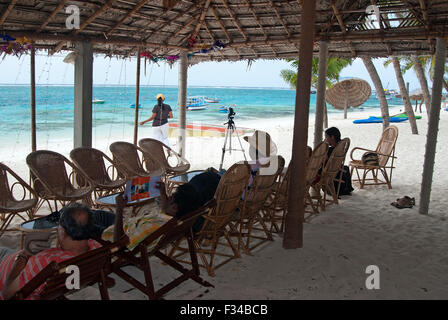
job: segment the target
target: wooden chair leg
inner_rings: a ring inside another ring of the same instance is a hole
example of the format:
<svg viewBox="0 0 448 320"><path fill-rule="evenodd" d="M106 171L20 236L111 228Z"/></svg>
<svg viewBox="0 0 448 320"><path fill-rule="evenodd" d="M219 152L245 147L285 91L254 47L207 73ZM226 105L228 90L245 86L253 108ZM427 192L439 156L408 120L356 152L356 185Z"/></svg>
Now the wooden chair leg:
<svg viewBox="0 0 448 320"><path fill-rule="evenodd" d="M143 270L145 280L146 288L146 293L151 300L155 299L155 291L153 282L151 269L149 259L147 252L147 248L143 245L140 251Z"/></svg>
<svg viewBox="0 0 448 320"><path fill-rule="evenodd" d="M110 300L109 293L108 295L108 290L106 284L106 278L103 270L101 270L100 273L100 277L101 281L98 282L99 289L102 301L103 300Z"/></svg>

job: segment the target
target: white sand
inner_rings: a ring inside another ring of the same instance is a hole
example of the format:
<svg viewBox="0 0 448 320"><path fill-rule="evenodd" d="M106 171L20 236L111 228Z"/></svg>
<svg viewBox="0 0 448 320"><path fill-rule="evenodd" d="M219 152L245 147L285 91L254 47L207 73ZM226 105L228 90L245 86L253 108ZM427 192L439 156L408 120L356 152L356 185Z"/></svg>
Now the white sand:
<svg viewBox="0 0 448 320"><path fill-rule="evenodd" d="M444 160L448 157L448 113L442 109L429 216L418 214L418 205L427 131L426 114L418 121L419 135L411 135L409 122L398 123L399 133L396 152L398 157L392 181L393 189L389 191L386 186L370 187L360 190L356 186L352 196L344 197L339 206L332 206L304 226L304 248L295 250L283 250L282 239L276 236L274 242L267 243L253 252L253 256L244 255L241 259L234 260L217 270L216 277L211 278L202 270L202 276L216 288L205 288L192 281L188 281L166 295L167 299L374 299L408 299L423 298L448 299L448 232L447 212L445 211L448 181ZM331 114L329 121L330 126L337 126L345 137L351 138L351 148L355 146L375 148L382 130L382 124L353 125L352 120L366 117L371 114L360 111L349 113L349 119L343 121L342 114ZM187 157L192 164L192 169L219 166L223 140L215 138L190 138L187 144ZM237 122L238 126L256 128L268 131L278 146L279 152L289 162L291 154L292 130L293 118L245 122ZM118 279L116 286L109 290L113 299L143 299L144 295ZM174 278L178 274L154 259L152 268L156 286ZM22 175L28 176L24 161L28 150L19 148L5 162ZM365 270L368 265L377 265L380 270L380 290L367 290L365 286L366 275ZM389 203L405 195L415 197L417 206L411 209L396 209ZM78 292L74 297L82 299L95 299L100 297L95 286ZM71 147L71 141L58 141L48 147L68 156ZM236 152L226 158L226 168L234 161L241 160L241 153ZM308 141L312 146L315 117L311 117ZM107 151L109 140L99 142L95 147ZM2 237L0 244L13 244L11 237ZM144 128L140 136L149 136L150 129ZM398 113L400 108L390 109L390 114ZM132 273L140 275L138 271L130 269ZM121 132L117 137L121 140Z"/></svg>

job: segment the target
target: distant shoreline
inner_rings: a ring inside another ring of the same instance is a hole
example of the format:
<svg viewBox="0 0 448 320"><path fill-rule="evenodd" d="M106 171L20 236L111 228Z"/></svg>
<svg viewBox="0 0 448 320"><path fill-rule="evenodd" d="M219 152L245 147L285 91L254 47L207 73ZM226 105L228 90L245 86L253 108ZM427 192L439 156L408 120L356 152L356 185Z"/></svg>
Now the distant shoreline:
<svg viewBox="0 0 448 320"><path fill-rule="evenodd" d="M188 88L208 88L225 89L244 89L267 90L265 89L274 90L282 90L295 91L294 89L283 87L262 87L228 86L196 86L192 85ZM94 84L93 87L135 87L135 84L130 85L116 84ZM74 84L36 84L37 87L41 87L50 86L55 87L59 86L64 87L74 87ZM140 87L145 87L149 88L151 87L158 88L162 87L169 88L177 88L177 85L140 85ZM30 84L14 84L0 83L0 86L6 86L10 87L13 86L30 86Z"/></svg>

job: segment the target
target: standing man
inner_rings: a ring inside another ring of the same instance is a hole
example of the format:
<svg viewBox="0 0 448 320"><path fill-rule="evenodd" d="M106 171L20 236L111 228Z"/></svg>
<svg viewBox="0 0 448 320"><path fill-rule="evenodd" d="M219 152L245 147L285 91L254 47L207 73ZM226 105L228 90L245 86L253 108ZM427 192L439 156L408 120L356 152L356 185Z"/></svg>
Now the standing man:
<svg viewBox="0 0 448 320"><path fill-rule="evenodd" d="M168 138L168 128L169 130L168 119L173 117L172 110L170 106L162 102L166 99L163 94L158 94L156 98L158 103L154 107L152 111L152 116L144 121L140 122L140 125L144 125L147 122L153 121L153 138L160 141L166 145L170 146Z"/></svg>

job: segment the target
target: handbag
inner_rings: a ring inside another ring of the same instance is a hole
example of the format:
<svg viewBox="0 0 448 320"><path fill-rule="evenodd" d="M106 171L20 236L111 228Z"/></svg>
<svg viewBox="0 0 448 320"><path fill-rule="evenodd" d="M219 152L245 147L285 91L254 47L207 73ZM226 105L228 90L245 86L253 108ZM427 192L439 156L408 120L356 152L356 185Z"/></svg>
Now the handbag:
<svg viewBox="0 0 448 320"><path fill-rule="evenodd" d="M369 152L365 152L362 157L361 160L364 165L378 166L379 164L378 154L374 152L368 151Z"/></svg>

